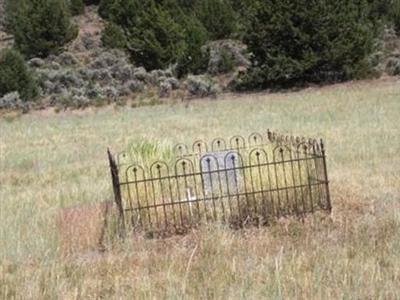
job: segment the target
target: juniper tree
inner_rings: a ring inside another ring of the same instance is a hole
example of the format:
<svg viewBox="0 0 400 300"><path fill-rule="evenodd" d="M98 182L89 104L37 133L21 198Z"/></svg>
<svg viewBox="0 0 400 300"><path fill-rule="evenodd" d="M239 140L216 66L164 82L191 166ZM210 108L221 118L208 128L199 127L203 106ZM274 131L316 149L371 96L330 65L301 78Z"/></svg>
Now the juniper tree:
<svg viewBox="0 0 400 300"><path fill-rule="evenodd" d="M266 0L262 1L255 1L252 8L254 15L247 29L244 40L253 56L251 71L243 78L244 84L248 88L295 84L307 81L319 82L328 81L336 81L362 77L368 73L368 55L373 51L374 37L373 25L369 18L368 3L362 0L356 2L351 0L321 0L317 1L301 0L296 1L286 0Z"/></svg>
<svg viewBox="0 0 400 300"><path fill-rule="evenodd" d="M16 48L23 54L28 57L45 57L53 53L58 53L66 43L73 39L77 33L77 28L71 23L69 10L65 0L19 0L20 4L16 10L12 30L14 34Z"/></svg>
<svg viewBox="0 0 400 300"><path fill-rule="evenodd" d="M99 4L98 10L99 14L102 18L106 19L108 18L110 14L110 10L115 1L116 0L101 0Z"/></svg>
<svg viewBox="0 0 400 300"><path fill-rule="evenodd" d="M207 43L208 39L208 35L207 31L201 23L197 18L191 18L189 17L182 21L185 37L185 48L181 56L178 60L177 68L178 78L188 73L199 74L205 72L207 68L208 63L209 55L202 50L202 47Z"/></svg>
<svg viewBox="0 0 400 300"><path fill-rule="evenodd" d="M143 66L148 69L166 68L171 64L176 63L185 51L186 46L184 33L182 27L176 22L168 11L163 8L153 0L116 0L109 10L109 20L122 28L126 36L127 49L135 63Z"/></svg>
<svg viewBox="0 0 400 300"><path fill-rule="evenodd" d="M126 47L127 41L124 32L121 27L112 22L108 22L106 25L101 38L103 45L104 46L108 48L119 48L123 49Z"/></svg>
<svg viewBox="0 0 400 300"><path fill-rule="evenodd" d="M72 15L79 15L83 13L84 11L84 5L83 0L70 0L70 10Z"/></svg>
<svg viewBox="0 0 400 300"><path fill-rule="evenodd" d="M225 0L201 0L203 1L198 1L195 7L195 14L196 16L207 30L209 34L211 40L215 40L227 38L231 36L236 32L237 28L236 15L229 1Z"/></svg>
<svg viewBox="0 0 400 300"><path fill-rule="evenodd" d="M32 73L26 64L22 55L16 51L11 49L4 49L0 54L0 98L4 95L8 93L17 91L20 95L22 100L32 100L36 97L38 93L37 84L34 78Z"/></svg>

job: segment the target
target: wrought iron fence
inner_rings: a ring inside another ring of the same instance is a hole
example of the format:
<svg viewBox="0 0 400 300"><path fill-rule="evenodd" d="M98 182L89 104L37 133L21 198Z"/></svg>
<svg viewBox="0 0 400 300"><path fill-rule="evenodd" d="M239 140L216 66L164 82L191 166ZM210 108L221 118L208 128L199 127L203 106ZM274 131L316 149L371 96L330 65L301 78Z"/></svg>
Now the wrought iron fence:
<svg viewBox="0 0 400 300"><path fill-rule="evenodd" d="M221 138L215 139L209 144L201 140L196 141L189 147L184 144L179 144L174 147L176 158L173 164L162 161L157 161L147 167L130 163L129 153L124 152L113 156L108 150L115 199L122 225L150 232L165 231L181 231L203 222L221 221L238 228L247 224L265 225L277 218L293 215L301 218L316 211L331 211L325 152L323 141L283 135L268 131L265 135L253 132L247 139L241 136L235 136L227 141Z"/></svg>

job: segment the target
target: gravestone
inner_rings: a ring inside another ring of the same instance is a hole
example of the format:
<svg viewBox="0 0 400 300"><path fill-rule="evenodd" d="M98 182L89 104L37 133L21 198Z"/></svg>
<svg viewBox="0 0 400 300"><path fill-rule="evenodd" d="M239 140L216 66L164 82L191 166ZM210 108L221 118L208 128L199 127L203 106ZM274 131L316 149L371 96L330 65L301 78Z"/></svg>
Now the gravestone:
<svg viewBox="0 0 400 300"><path fill-rule="evenodd" d="M236 151L222 151L220 152L212 152L202 155L200 161L202 177L204 185L204 194L207 196L220 196L230 194L235 194L239 192L240 172L237 168L241 166L239 156Z"/></svg>

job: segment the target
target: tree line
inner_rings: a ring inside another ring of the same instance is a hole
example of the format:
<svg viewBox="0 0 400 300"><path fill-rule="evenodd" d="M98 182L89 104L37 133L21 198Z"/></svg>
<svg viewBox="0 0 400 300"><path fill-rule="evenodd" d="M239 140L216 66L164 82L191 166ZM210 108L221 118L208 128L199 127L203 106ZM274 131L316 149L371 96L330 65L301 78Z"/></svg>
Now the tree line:
<svg viewBox="0 0 400 300"><path fill-rule="evenodd" d="M366 77L370 75L372 69L370 56L376 49L376 42L385 26L392 26L400 33L400 0L233 0L6 0L6 28L15 36L15 50L21 53L25 59L61 53L64 45L76 37L78 28L71 22L71 16L83 14L85 5L98 5L99 15L106 20L106 27L103 33L102 42L107 47L117 47L126 51L135 65L144 66L147 70L167 68L174 65L177 77L205 72L208 58L202 47L210 41L222 39L238 39L246 44L251 54L251 67L239 78L236 88L242 90L293 85L306 82L333 82ZM8 58L10 65L20 61L20 57L10 60L10 52L5 52L0 60L3 65L0 73L5 71L4 65ZM6 90L0 79L0 95Z"/></svg>

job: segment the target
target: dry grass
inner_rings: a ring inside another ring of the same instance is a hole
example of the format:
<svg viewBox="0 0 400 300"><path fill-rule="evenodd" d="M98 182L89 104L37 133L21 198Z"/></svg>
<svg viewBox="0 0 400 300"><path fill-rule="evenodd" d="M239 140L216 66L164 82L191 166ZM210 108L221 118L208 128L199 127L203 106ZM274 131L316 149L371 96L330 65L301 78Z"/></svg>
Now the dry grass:
<svg viewBox="0 0 400 300"><path fill-rule="evenodd" d="M62 257L66 258L76 253L95 251L101 251L105 248L104 244L105 232L108 226L107 221L112 213L113 201L109 201L107 202L101 202L97 204L78 205L61 209L58 214L57 219L58 237L59 252Z"/></svg>
<svg viewBox="0 0 400 300"><path fill-rule="evenodd" d="M115 111L109 108L69 114L38 113L0 119L0 149L1 153L0 196L0 299L177 299L261 299L396 299L400 298L400 158L400 81L392 79L290 93L270 95L263 94L243 95L230 100L194 102L187 107L178 104L134 109L120 108ZM108 145L119 150L143 140L156 145L159 153L167 152L175 142L188 142L197 137L206 138L247 133L268 128L286 130L290 133L321 136L327 141L328 165L331 182L333 209L332 217L314 216L303 224L293 220L283 220L273 227L233 231L221 226L205 226L186 235L162 240L150 240L138 235L124 243L113 240L107 242L108 251L102 254L81 252L69 259L60 258L59 230L56 221L61 208L88 203L98 203L111 198L111 190L105 150Z"/></svg>

